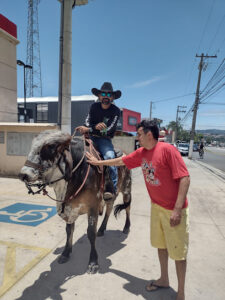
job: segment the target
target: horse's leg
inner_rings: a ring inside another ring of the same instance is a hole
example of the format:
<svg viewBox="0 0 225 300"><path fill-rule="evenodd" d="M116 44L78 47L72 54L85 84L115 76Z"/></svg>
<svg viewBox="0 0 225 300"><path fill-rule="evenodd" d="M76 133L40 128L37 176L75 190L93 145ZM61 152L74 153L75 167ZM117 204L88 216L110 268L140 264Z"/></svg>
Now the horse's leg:
<svg viewBox="0 0 225 300"><path fill-rule="evenodd" d="M104 235L104 231L106 230L107 223L112 210L113 209L114 199L106 201L106 210L104 218L100 227L98 230L97 236L98 234L98 236L102 236Z"/></svg>
<svg viewBox="0 0 225 300"><path fill-rule="evenodd" d="M72 244L74 228L74 223L70 224L66 224L66 228L67 238L66 244L64 249L58 260L58 263L63 264L61 263L65 263L69 260L70 254L72 251Z"/></svg>
<svg viewBox="0 0 225 300"><path fill-rule="evenodd" d="M123 233L128 234L130 230L130 204L126 209L126 220L125 225L123 229ZM126 203L130 201L131 201L131 193L124 193L123 195L123 199L124 203Z"/></svg>
<svg viewBox="0 0 225 300"><path fill-rule="evenodd" d="M97 205L96 209L90 209L88 215L88 227L87 232L88 238L90 242L91 246L91 250L90 255L88 268L87 272L90 274L94 274L98 271L99 267L98 262L98 256L95 245L96 235L97 224L98 216L98 207Z"/></svg>

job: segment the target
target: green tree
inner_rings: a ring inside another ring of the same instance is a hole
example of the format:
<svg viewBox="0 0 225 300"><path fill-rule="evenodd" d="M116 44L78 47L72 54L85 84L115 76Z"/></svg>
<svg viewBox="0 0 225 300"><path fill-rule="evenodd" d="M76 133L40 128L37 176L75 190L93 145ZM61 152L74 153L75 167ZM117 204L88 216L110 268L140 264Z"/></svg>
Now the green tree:
<svg viewBox="0 0 225 300"><path fill-rule="evenodd" d="M182 128L179 133L178 135L178 139L183 141L187 141L187 143L190 139L190 132L186 130L182 130L184 129Z"/></svg>
<svg viewBox="0 0 225 300"><path fill-rule="evenodd" d="M168 125L166 125L167 130L170 129L172 129L174 132L176 128L176 122L174 121L170 121Z"/></svg>

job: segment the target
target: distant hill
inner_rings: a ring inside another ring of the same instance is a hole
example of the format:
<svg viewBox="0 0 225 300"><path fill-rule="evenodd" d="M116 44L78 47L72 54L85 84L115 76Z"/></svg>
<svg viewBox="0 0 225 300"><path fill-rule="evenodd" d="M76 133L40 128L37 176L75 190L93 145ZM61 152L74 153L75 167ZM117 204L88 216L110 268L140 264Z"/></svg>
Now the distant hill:
<svg viewBox="0 0 225 300"><path fill-rule="evenodd" d="M216 135L225 135L225 130L215 129L207 129L203 130L196 130L197 133L209 134Z"/></svg>

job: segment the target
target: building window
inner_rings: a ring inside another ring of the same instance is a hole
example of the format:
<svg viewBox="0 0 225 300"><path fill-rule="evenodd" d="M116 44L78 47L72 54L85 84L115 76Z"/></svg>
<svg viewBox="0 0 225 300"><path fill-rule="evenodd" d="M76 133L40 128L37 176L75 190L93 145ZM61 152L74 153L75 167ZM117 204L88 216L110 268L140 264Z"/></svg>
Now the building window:
<svg viewBox="0 0 225 300"><path fill-rule="evenodd" d="M132 116L128 116L128 125L135 126L137 125L137 118Z"/></svg>
<svg viewBox="0 0 225 300"><path fill-rule="evenodd" d="M48 104L37 104L37 123L42 122L48 122Z"/></svg>

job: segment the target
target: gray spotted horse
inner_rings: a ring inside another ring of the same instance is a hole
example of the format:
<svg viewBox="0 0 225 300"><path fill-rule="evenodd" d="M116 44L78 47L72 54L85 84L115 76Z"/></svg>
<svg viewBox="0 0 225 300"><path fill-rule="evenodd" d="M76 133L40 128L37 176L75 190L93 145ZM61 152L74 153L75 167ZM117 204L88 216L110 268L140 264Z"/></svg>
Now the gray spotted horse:
<svg viewBox="0 0 225 300"><path fill-rule="evenodd" d="M97 272L99 268L98 261L98 256L95 245L97 230L98 215L103 213L103 205L104 201L102 197L104 188L104 184L107 180L107 172L103 177L103 169L100 169L87 163L86 156L86 150L97 155L90 140L83 138L75 137L57 130L49 130L41 132L33 141L30 152L26 161L20 172L19 177L27 186L29 193L35 194L42 192L47 195L46 186L53 187L56 197L56 203L58 215L66 222L66 231L67 237L66 244L63 251L58 260L59 263L64 263L69 260L72 249L72 241L76 218L82 214L88 214L88 222L87 235L91 245L88 267L88 272L93 274ZM131 175L129 170L124 166L118 168L119 177L118 182L118 192L123 193L123 204L117 205L114 212L115 215L123 209L126 209L126 222L123 231L126 235L129 231L130 225L131 181ZM99 236L104 234L109 216L113 208L113 204L116 197L105 202L106 212L102 223L98 231Z"/></svg>

